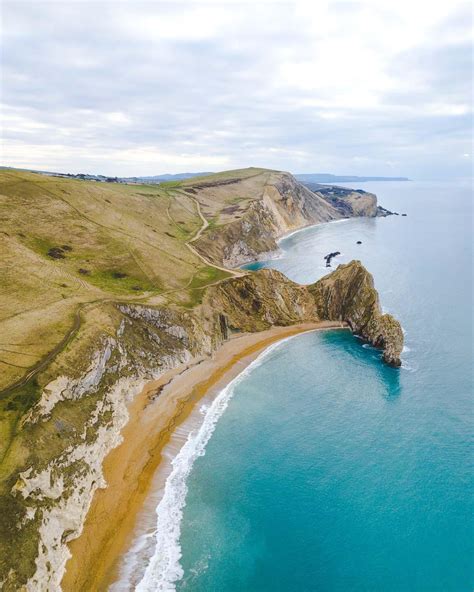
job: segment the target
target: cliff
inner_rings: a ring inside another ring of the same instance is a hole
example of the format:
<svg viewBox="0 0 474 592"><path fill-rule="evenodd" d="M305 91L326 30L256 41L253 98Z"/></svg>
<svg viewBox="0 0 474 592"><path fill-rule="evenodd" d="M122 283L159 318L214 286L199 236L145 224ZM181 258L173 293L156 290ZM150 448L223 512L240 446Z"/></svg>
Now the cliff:
<svg viewBox="0 0 474 592"><path fill-rule="evenodd" d="M238 211L239 216L209 227L194 245L201 254L216 264L231 267L237 267L250 261L267 258L278 250L277 240L288 232L307 226L344 218L362 216L375 217L378 213L376 196L365 191L339 188L326 188L322 186L313 191L301 184L289 173L271 172L267 176L254 199ZM213 185L208 182L203 186L196 181L191 187L187 189L193 191L196 199L205 203L206 194ZM234 190L239 194L241 182L236 178Z"/></svg>
<svg viewBox="0 0 474 592"><path fill-rule="evenodd" d="M403 348L403 333L400 323L389 314L382 314L378 294L374 287L373 277L358 260L345 265L341 265L332 273L308 288L314 297L319 311L323 318L330 320L343 320L347 322L355 334L360 336L376 347L383 350L382 359L391 366L397 367L401 365L400 355Z"/></svg>
<svg viewBox="0 0 474 592"><path fill-rule="evenodd" d="M101 466L106 454L121 441L120 432L127 420L127 404L143 387L147 381L160 375L166 370L212 354L231 333L259 331L274 325L286 326L307 321L336 320L346 321L354 332L382 350L383 359L393 366L399 365L403 339L400 324L389 315L382 315L372 277L359 262L353 261L313 284L304 286L294 283L277 271L265 270L241 277L231 278L206 289L202 304L190 312L132 304L118 304L110 310L107 329L99 340L88 367L82 372L61 374L45 385L36 404L24 419L20 437L14 447L23 451L22 469L12 472L7 480L8 488L1 497L1 506L9 512L0 521L0 541L8 546L1 554L0 572L5 590L16 590L26 582L28 590L58 590L69 554L66 543L79 535L95 489L105 486Z"/></svg>
<svg viewBox="0 0 474 592"><path fill-rule="evenodd" d="M82 330L83 334L94 331L92 340L88 339L79 352L64 351L58 357L38 388L37 401L21 420L21 426L2 460L0 499L0 589L10 592L25 588L32 592L40 590L55 592L59 590L69 553L67 542L79 535L95 491L106 486L102 471L102 463L107 454L121 442L121 431L128 420L128 405L141 391L147 382L160 376L167 370L188 363L197 357L211 355L223 340L219 318L215 316L207 321L192 313L161 307L148 307L124 303L108 306L86 323Z"/></svg>
<svg viewBox="0 0 474 592"><path fill-rule="evenodd" d="M378 296L372 276L359 261L353 261L345 265L340 265L335 271L316 282L307 286L294 283L276 270L264 269L250 275L230 279L214 287L209 288L205 303L214 311L219 311L230 330L247 331L263 330L275 325L284 326L309 321L327 320L347 322L353 333L382 350L382 358L387 364L397 367L401 365L400 356L403 346L403 334L400 323L389 314L382 314Z"/></svg>

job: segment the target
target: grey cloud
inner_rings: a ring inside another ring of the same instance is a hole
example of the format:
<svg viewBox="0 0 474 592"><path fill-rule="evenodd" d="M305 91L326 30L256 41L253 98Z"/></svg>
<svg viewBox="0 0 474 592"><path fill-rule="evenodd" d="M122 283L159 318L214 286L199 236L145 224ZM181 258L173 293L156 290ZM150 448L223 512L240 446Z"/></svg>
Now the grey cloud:
<svg viewBox="0 0 474 592"><path fill-rule="evenodd" d="M326 118L325 108L305 106L304 98L313 98L314 92L299 90L277 79L280 62L287 48L291 60L304 59L307 38L299 33L298 24L287 5L259 15L236 14L236 28L226 36L220 33L207 39L140 37L135 29L127 31L127 22L146 11L158 16L165 5L134 5L58 3L45 4L5 3L3 23L4 34L2 100L7 115L45 126L20 125L13 118L3 137L24 149L24 162L32 163L31 146L49 148L63 145L63 156L50 164L41 159L41 148L33 149L39 167L53 168L55 162L72 171L89 167L107 174L156 174L165 170L122 160L119 165L105 155L144 147L161 153L224 157L229 166L261 165L303 172L325 171L352 174L395 174L415 176L438 170L442 162L447 175L466 174L468 162L460 157L469 144L471 123L469 113L433 114L428 109L429 104L452 105L468 103L472 64L467 42L427 45L397 55L386 69L393 78L407 83L382 95L381 105L368 109L349 109L334 107L334 118ZM463 21L452 17L449 27L459 31ZM343 13L349 24L354 8Z"/></svg>

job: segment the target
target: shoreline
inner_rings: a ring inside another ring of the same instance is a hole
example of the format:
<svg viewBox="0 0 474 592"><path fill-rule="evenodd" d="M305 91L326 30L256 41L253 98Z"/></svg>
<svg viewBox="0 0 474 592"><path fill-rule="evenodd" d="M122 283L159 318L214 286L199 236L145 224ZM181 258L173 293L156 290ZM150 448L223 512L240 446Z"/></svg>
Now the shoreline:
<svg viewBox="0 0 474 592"><path fill-rule="evenodd" d="M327 224L332 224L344 222L355 219L360 218L355 216L351 216L349 217L343 217L339 219L335 219L324 222L309 224L287 232L282 235L276 239L277 245L278 243L278 247L282 241L291 237L292 236L304 231L306 231L312 228L323 226Z"/></svg>
<svg viewBox="0 0 474 592"><path fill-rule="evenodd" d="M275 239L278 249L274 251L262 253L257 257L238 265L238 269L244 269L253 264L268 261L273 261L282 258L284 254L281 248L281 242L295 235L308 230L328 224L332 224L344 222L359 218L357 217L344 217L339 219L331 220L325 222L311 223L286 232L279 236Z"/></svg>
<svg viewBox="0 0 474 592"><path fill-rule="evenodd" d="M347 325L340 322L322 321L315 323L307 323L284 327L274 327L263 332L233 336L220 347L211 358L197 359L192 363L164 373L159 379L149 382L128 406L129 420L122 431L123 442L110 452L102 465L107 487L96 491L80 536L69 543L71 557L66 565L66 571L62 581L63 592L73 591L106 590L117 579L120 561L132 541L137 518L150 492L156 473L173 460L163 453L178 427L182 425L205 395L214 397L266 349L274 343L301 333L331 329L348 329Z"/></svg>

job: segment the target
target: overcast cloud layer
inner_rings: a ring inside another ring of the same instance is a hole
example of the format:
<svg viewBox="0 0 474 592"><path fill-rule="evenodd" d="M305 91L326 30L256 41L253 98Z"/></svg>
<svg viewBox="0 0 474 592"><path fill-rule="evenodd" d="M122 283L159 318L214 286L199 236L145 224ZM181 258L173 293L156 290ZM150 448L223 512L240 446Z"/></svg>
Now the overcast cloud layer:
<svg viewBox="0 0 474 592"><path fill-rule="evenodd" d="M258 2L84 2L80 1L32 2L2 1L2 164L38 169L118 175L148 175L169 172L218 170L248 166L262 166L299 172L323 172L370 175L404 175L414 178L460 177L471 174L472 21L469 1L397 0Z"/></svg>

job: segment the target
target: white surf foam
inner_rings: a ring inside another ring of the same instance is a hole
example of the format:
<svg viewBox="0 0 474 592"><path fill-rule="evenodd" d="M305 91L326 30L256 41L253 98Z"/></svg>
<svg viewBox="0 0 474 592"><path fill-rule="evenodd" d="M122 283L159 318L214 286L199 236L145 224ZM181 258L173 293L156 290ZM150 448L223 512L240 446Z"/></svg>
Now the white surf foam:
<svg viewBox="0 0 474 592"><path fill-rule="evenodd" d="M402 358L401 363L402 361L401 368L409 372L413 372L413 373L418 371L418 366L415 362L415 364L409 364L405 359L404 361Z"/></svg>
<svg viewBox="0 0 474 592"><path fill-rule="evenodd" d="M302 233L306 231L313 230L316 228L320 228L328 224L332 224L347 222L354 219L352 218L341 218L343 219L330 220L326 222L322 223L317 223L302 227L295 230L289 232L285 234L278 239L277 240L277 244L291 237L297 234Z"/></svg>
<svg viewBox="0 0 474 592"><path fill-rule="evenodd" d="M135 589L138 592L170 592L176 590L176 584L184 575L180 560L182 555L180 543L182 514L186 503L187 485L187 479L197 458L204 455L206 446L215 429L217 422L226 409L233 395L235 387L273 351L295 336L291 336L270 346L263 352L241 373L224 388L207 408L201 407L201 411L205 412L203 423L198 429L189 433L187 440L179 452L172 461L172 470L166 481L163 496L156 509L157 520L156 522L155 549L142 578Z"/></svg>

